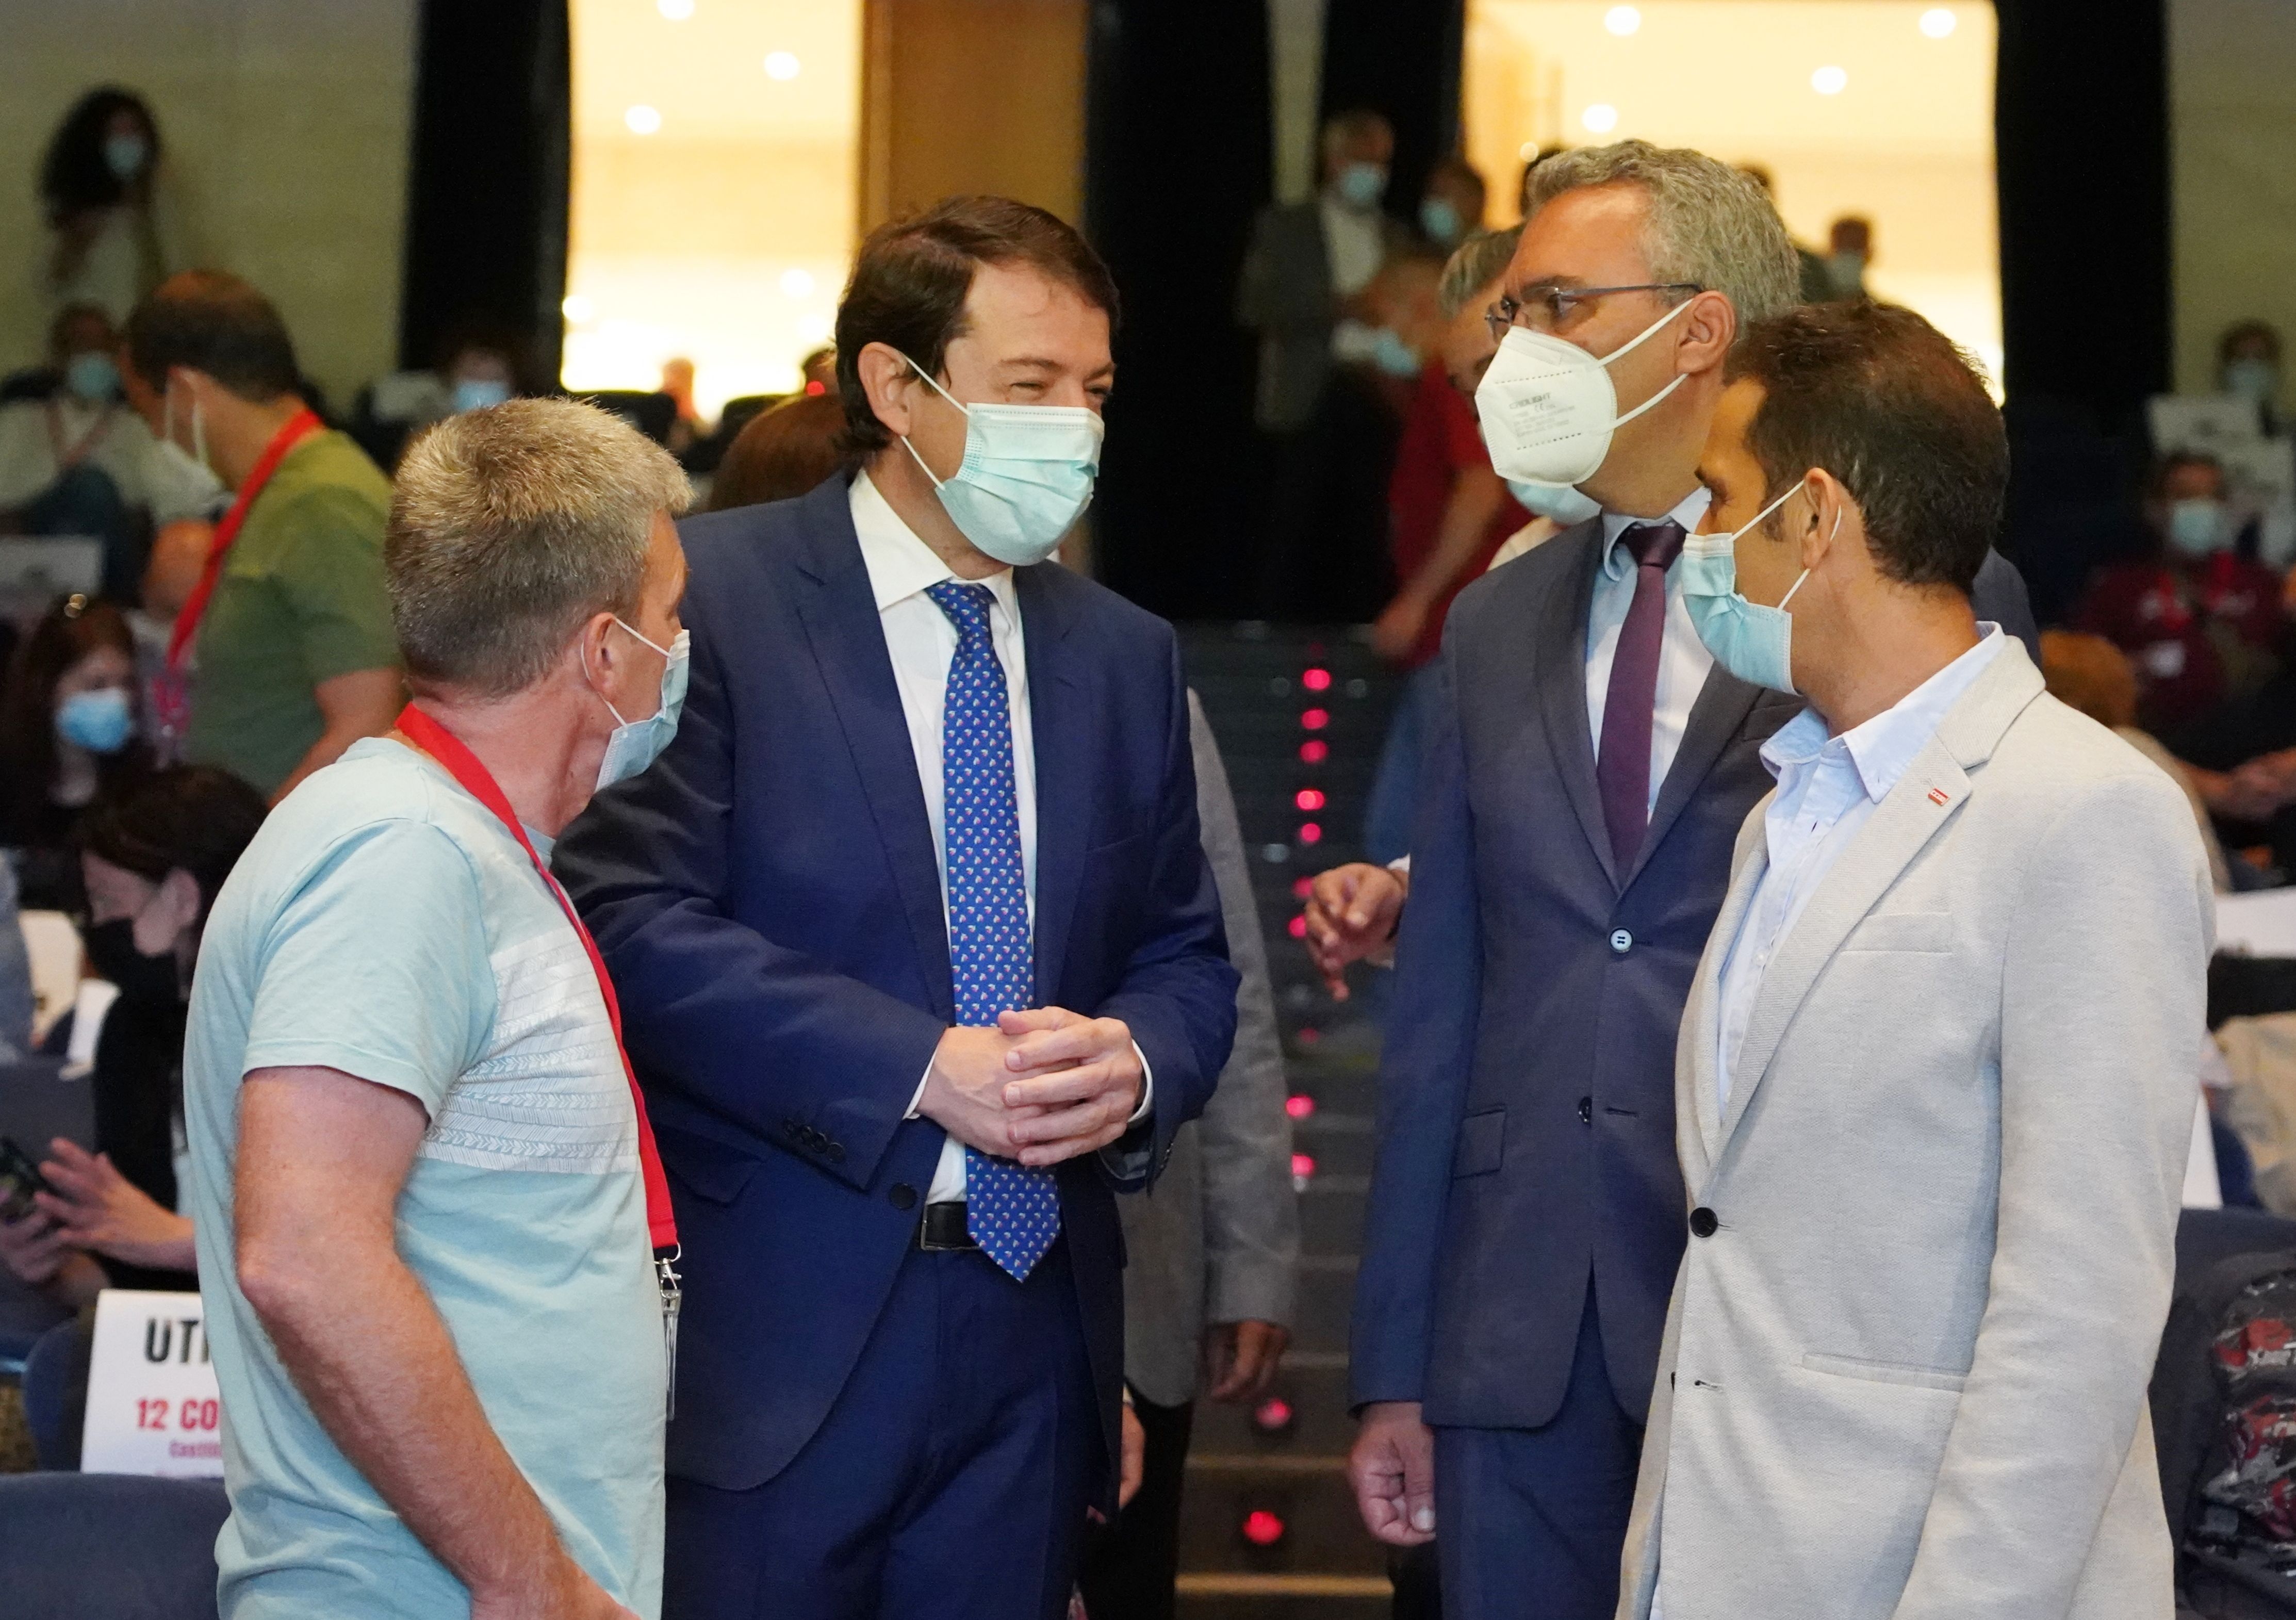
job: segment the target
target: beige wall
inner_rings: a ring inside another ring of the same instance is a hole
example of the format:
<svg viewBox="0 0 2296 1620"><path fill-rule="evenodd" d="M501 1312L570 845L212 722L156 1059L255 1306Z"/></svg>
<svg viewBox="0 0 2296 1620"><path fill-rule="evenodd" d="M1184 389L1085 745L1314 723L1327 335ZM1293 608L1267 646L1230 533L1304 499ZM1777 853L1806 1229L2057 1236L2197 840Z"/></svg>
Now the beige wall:
<svg viewBox="0 0 2296 1620"><path fill-rule="evenodd" d="M2237 318L2254 317L2272 321L2296 345L2296 8L2283 0L2172 0L2169 12L2175 382L2180 392L2215 391L2215 345L2223 329ZM2103 276L2088 296L2110 297L2110 259L2099 263L2066 265L2068 277ZM2296 351L2284 363L2283 412L2296 405Z"/></svg>
<svg viewBox="0 0 2296 1620"><path fill-rule="evenodd" d="M244 275L279 303L306 367L341 406L358 386L395 363L406 179L413 90L415 0L0 0L0 370L37 358L43 324L36 274L46 238L35 196L37 168L59 118L84 89L111 81L137 91L152 104L168 152L162 194L179 223L184 259Z"/></svg>

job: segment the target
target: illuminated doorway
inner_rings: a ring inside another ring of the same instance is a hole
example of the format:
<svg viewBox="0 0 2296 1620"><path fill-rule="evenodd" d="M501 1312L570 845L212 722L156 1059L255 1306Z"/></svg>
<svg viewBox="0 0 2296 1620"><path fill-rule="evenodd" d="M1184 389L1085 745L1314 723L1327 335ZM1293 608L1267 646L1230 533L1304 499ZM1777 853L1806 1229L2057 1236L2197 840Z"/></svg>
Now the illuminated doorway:
<svg viewBox="0 0 2296 1620"><path fill-rule="evenodd" d="M691 359L698 407L712 416L729 397L795 390L803 356L826 343L855 237L862 0L571 0L574 136L562 384L572 391L658 388L665 361Z"/></svg>
<svg viewBox="0 0 2296 1620"><path fill-rule="evenodd" d="M1468 158L1492 181L1495 217L1511 222L1526 151L1639 137L1767 169L1784 219L1797 240L1824 253L1833 220L1853 215L1872 221L1872 255L1865 283L1874 296L1913 307L1978 357L1998 384L2002 349L1993 137L1995 18L1989 4L1923 4L1915 0L1652 0L1637 6L1572 0L1469 0L1463 111Z"/></svg>

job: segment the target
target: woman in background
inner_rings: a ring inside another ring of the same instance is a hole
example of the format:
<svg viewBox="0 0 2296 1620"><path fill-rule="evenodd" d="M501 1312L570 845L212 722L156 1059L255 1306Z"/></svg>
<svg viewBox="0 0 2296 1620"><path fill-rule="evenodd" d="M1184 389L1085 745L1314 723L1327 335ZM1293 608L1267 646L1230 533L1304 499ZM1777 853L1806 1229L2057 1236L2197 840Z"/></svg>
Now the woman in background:
<svg viewBox="0 0 2296 1620"><path fill-rule="evenodd" d="M82 894L75 839L82 816L100 794L118 793L149 773L149 753L142 740L135 634L124 613L111 603L75 595L50 610L19 648L0 695L0 847L14 852L23 909L78 911Z"/></svg>
<svg viewBox="0 0 2296 1620"><path fill-rule="evenodd" d="M163 151L155 119L141 97L116 86L87 91L69 111L49 144L40 175L40 199L49 232L41 278L50 312L76 302L96 305L119 326L144 294L177 267L174 245L155 198L155 177Z"/></svg>

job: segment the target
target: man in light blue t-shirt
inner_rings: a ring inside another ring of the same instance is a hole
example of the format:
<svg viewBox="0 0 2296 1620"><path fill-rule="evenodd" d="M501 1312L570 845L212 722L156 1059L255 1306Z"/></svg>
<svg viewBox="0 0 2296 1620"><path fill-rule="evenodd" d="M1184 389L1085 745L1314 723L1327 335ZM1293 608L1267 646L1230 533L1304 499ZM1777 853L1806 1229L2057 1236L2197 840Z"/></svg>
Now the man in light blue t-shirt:
<svg viewBox="0 0 2296 1620"><path fill-rule="evenodd" d="M552 839L604 783L644 769L674 729L684 687L683 561L670 519L685 503L685 479L667 455L604 413L566 401L524 400L448 419L409 448L398 479L385 560L414 705L390 736L359 743L278 807L222 891L204 935L184 1075L200 1269L224 1407L230 1517L217 1542L223 1620L298 1616L652 1617L660 1608L666 1301L653 1252L669 1235L668 1210L594 956L544 868Z"/></svg>

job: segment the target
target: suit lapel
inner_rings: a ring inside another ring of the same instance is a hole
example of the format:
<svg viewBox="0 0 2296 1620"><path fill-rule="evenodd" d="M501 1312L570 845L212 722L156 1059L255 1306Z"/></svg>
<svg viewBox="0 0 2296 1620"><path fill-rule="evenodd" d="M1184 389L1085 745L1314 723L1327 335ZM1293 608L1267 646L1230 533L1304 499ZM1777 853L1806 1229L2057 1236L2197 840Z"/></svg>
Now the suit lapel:
<svg viewBox="0 0 2296 1620"><path fill-rule="evenodd" d="M1712 667L1695 700L1681 741L1664 781L1632 869L1624 882L1629 886L1732 740L1738 735L1763 690L1734 677L1718 663Z"/></svg>
<svg viewBox="0 0 2296 1620"><path fill-rule="evenodd" d="M1547 543L1577 546L1579 556L1561 588L1548 594L1537 630L1534 661L1537 693L1553 756L1568 795L1596 857L1615 888L1620 883L1601 804L1587 700L1586 643L1588 615L1602 552L1603 527L1599 516Z"/></svg>
<svg viewBox="0 0 2296 1620"><path fill-rule="evenodd" d="M1719 982L1721 968L1768 865L1761 817L1770 800L1766 795L1741 837L1751 841L1702 956L1685 1018L1691 1047L1691 1067L1694 1112L1704 1152L1705 1168L1710 1170L1718 1155L1723 1138L1718 1074L1719 1029Z"/></svg>
<svg viewBox="0 0 2296 1620"><path fill-rule="evenodd" d="M1091 820L1090 785L1095 775L1087 767L1094 730L1088 680L1065 642L1073 620L1064 579L1053 576L1054 563L1015 570L1015 588L1024 633L1036 777L1036 900L1033 946L1037 1004L1055 1004Z"/></svg>
<svg viewBox="0 0 2296 1620"><path fill-rule="evenodd" d="M846 739L905 913L927 986L940 1016L954 1017L953 984L939 870L910 736L865 564L853 530L845 481L833 479L812 498L804 532L808 553L800 566L811 583L797 602L809 646Z"/></svg>

